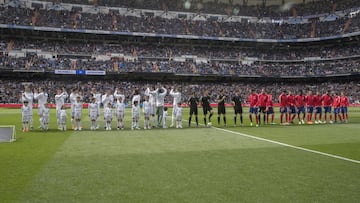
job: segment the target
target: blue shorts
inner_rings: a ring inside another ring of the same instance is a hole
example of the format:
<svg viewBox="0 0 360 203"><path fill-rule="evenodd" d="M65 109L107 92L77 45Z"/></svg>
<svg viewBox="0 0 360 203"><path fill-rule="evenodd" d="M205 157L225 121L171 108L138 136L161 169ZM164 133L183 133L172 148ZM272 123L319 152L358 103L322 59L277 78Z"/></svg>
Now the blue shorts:
<svg viewBox="0 0 360 203"><path fill-rule="evenodd" d="M297 112L298 114L302 112L303 113L305 113L305 109L304 106L299 107L297 108Z"/></svg>
<svg viewBox="0 0 360 203"><path fill-rule="evenodd" d="M314 109L314 107L310 106L308 106L307 109L307 113L313 113Z"/></svg>
<svg viewBox="0 0 360 203"><path fill-rule="evenodd" d="M268 107L267 115L268 114L274 114L274 110L273 107Z"/></svg>
<svg viewBox="0 0 360 203"><path fill-rule="evenodd" d="M295 106L290 106L289 109L289 113L291 114L295 114L296 113L296 109Z"/></svg>
<svg viewBox="0 0 360 203"><path fill-rule="evenodd" d="M287 107L280 107L279 111L280 109L280 113L287 113Z"/></svg>
<svg viewBox="0 0 360 203"><path fill-rule="evenodd" d="M348 109L345 105L344 107L341 107L341 113L348 113Z"/></svg>
<svg viewBox="0 0 360 203"><path fill-rule="evenodd" d="M334 110L334 114L339 114L340 112L340 107L335 107Z"/></svg>
<svg viewBox="0 0 360 203"><path fill-rule="evenodd" d="M324 112L327 113L331 113L331 106L325 106L324 108Z"/></svg>
<svg viewBox="0 0 360 203"><path fill-rule="evenodd" d="M250 113L254 114L258 114L258 108L256 107L250 107L249 112Z"/></svg>
<svg viewBox="0 0 360 203"><path fill-rule="evenodd" d="M316 107L316 114L321 114L322 112L322 107Z"/></svg>

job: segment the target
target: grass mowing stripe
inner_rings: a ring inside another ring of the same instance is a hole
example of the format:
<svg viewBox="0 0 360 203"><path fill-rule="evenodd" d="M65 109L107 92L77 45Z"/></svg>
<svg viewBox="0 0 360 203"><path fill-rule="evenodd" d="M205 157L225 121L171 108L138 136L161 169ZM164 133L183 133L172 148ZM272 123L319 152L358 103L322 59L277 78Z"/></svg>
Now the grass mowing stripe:
<svg viewBox="0 0 360 203"><path fill-rule="evenodd" d="M358 166L347 162L307 153L278 145L207 128L190 128L185 131L172 130L175 134L170 134L170 130L138 131L124 131L92 132L77 132L68 139L34 180L28 191L23 192L18 201L45 202L200 202L328 202L328 200L348 202L353 202L359 197L357 190L359 183L352 178L360 176ZM202 151L194 151L201 147Z"/></svg>
<svg viewBox="0 0 360 203"><path fill-rule="evenodd" d="M230 133L236 134L250 138L263 141L272 143L288 147L296 149L313 153L338 159L355 163L360 164L360 161L358 160L351 159L344 157L336 155L326 153L318 151L305 148L292 145L280 142L267 139L254 136L242 133L224 129L215 127L213 127L214 129Z"/></svg>

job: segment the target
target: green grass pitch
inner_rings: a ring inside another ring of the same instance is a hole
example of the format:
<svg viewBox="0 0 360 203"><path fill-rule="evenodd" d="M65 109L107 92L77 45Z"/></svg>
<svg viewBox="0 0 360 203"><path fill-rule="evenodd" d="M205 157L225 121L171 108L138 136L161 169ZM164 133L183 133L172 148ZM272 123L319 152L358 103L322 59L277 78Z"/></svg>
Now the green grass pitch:
<svg viewBox="0 0 360 203"><path fill-rule="evenodd" d="M188 128L186 122L183 122L184 129L172 129L130 130L130 111L127 111L126 129L122 131L88 131L89 123L86 109L84 113L83 131L58 131L55 125L54 110L52 110L51 125L52 130L45 132L37 130L27 133L21 133L21 114L19 109L0 109L0 125L16 125L17 141L12 143L0 143L0 202L358 202L360 198L360 164L303 150L308 149L343 157L360 162L360 108L350 108L350 122L346 124L300 125L285 126L273 125L254 127L249 127L248 114L244 113L245 127L233 127L233 118L232 109L227 108L228 127L219 129L216 123L216 114L213 118L213 128L195 127ZM298 149L244 136L249 135L299 147ZM36 109L34 115L35 128L39 125ZM183 119L188 120L188 109L184 109ZM203 123L201 114L198 120Z"/></svg>

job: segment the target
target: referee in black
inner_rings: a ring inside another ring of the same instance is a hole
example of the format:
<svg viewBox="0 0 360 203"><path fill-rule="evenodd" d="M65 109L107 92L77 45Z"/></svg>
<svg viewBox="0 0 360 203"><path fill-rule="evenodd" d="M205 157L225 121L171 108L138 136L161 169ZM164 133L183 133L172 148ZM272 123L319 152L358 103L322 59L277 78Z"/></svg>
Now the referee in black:
<svg viewBox="0 0 360 203"><path fill-rule="evenodd" d="M224 94L224 90L222 89L221 88L220 93L217 98L218 108L218 116L217 121L218 119L218 125L220 125L220 119L221 115L223 115L224 127L226 126L226 117L225 113L226 115L225 108L225 102L226 96Z"/></svg>
<svg viewBox="0 0 360 203"><path fill-rule="evenodd" d="M243 126L243 117L242 115L243 111L242 106L243 100L241 96L240 95L240 90L238 90L235 92L235 96L232 98L232 102L234 109L234 126L238 125L237 124L237 114L239 114L240 118L241 126Z"/></svg>
<svg viewBox="0 0 360 203"><path fill-rule="evenodd" d="M197 127L198 127L198 107L199 99L195 96L195 92L192 92L192 94L190 98L188 99L188 103L190 107L190 111L189 122L189 128L191 125L192 115L195 114L195 118Z"/></svg>
<svg viewBox="0 0 360 203"><path fill-rule="evenodd" d="M213 115L213 111L211 106L210 105L210 97L207 90L206 90L200 100L203 110L204 118L204 122L205 126L206 126L210 127L211 125L211 118ZM209 115L208 119L209 123L207 123L207 117L206 119L208 112L209 114Z"/></svg>

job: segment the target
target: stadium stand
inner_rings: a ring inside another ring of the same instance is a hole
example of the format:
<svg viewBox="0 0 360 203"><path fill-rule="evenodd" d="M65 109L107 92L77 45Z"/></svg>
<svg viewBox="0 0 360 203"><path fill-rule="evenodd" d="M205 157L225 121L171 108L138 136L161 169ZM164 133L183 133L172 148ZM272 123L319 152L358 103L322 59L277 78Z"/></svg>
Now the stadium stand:
<svg viewBox="0 0 360 203"><path fill-rule="evenodd" d="M3 17L0 20L0 24L58 28L64 28L77 30L81 29L122 32L153 33L167 35L186 35L208 37L225 37L251 39L294 39L324 37L334 36L358 32L360 31L360 24L359 15L350 15L350 11L347 13L338 14L334 16L327 16L304 19L298 18L293 21L290 19L267 20L255 18L245 19L238 19L226 17L225 16L214 18L208 15L189 19L177 17L167 17L150 15L146 15L145 12L139 12L133 15L128 13L120 14L114 11L93 13L76 11L74 5L71 10L51 10L14 7L1 7L0 12Z"/></svg>
<svg viewBox="0 0 360 203"><path fill-rule="evenodd" d="M69 4L65 4L30 1L14 1L10 4L0 6L0 73L0 103L17 103L19 94L25 84L31 84L35 87L45 86L50 95L54 95L56 89L65 86L68 91L75 87L81 88L87 100L90 87L95 87L101 92L108 88L113 89L117 86L124 87L128 96L134 87L145 88L148 84L157 85L156 79L169 88L175 85L181 87L185 97L193 91L200 92L211 89L212 95L217 95L220 89L226 89L226 94L231 96L235 89L240 88L245 99L250 88L258 89L265 86L272 91L275 99L282 89L300 90L305 89L324 91L345 91L353 103L358 102L360 97L358 79L360 74L359 65L360 61L359 46L360 16L356 9L360 6L358 1L351 0L341 1L311 2L303 4L293 5L291 11L277 12L274 5L238 5L238 14L230 16L223 9L227 7L214 2L207 3L202 9L183 9L182 1L97 1L98 6L78 5L73 3L89 4L89 1L61 1ZM96 80L92 76L76 77L85 73L83 70L103 71L104 77L98 75ZM58 70L77 76L57 75ZM177 11L175 16L170 16L170 10ZM132 8L150 9L152 10L136 10ZM130 77L132 73L138 73L136 77ZM180 13L183 11L198 12L194 13ZM226 15L213 15L209 13L217 13ZM196 38L200 36L217 38ZM272 18L262 18L268 15ZM14 79L8 80L8 75Z"/></svg>
<svg viewBox="0 0 360 203"><path fill-rule="evenodd" d="M300 3L289 3L286 1L279 1L280 4L273 4L274 1L260 3L257 1L251 1L247 0L243 1L232 1L232 4L226 3L219 1L210 1L206 2L199 0L186 1L166 0L156 0L150 1L138 0L134 1L120 0L95 0L91 1L87 0L52 0L53 3L66 3L113 7L121 7L137 9L143 9L188 12L198 12L214 14L235 15L243 16L270 17L284 17L297 15L298 16L302 16L326 13L332 13L336 11L340 11L358 7L360 7L360 2L356 0L324 0L318 1L308 0L300 1ZM43 0L47 2L51 0ZM191 2L190 4L185 2Z"/></svg>

